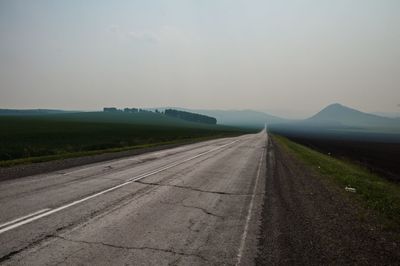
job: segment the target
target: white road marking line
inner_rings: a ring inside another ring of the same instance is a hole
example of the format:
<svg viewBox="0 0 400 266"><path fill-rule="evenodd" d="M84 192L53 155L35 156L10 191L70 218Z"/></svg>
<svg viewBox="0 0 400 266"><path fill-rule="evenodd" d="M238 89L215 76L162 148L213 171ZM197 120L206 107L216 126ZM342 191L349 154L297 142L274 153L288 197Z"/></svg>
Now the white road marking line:
<svg viewBox="0 0 400 266"><path fill-rule="evenodd" d="M94 168L98 167L98 165L97 164L105 163L103 162L97 162L97 163L93 163L97 165L94 165L90 164L90 166L83 168L81 167L83 166L77 166L78 169L76 169L72 171L60 174L64 176L72 174L74 174ZM109 162L113 161L112 162L116 160L124 160L128 161L137 160L136 156L133 155L125 158L113 159ZM166 150L162 150L164 151L160 151L157 153L155 154L161 154L166 152ZM214 144L215 141L218 141L216 140L208 140L214 142L209 144ZM203 147L207 146L207 144L200 146L200 148ZM195 148L199 148L199 146L195 146ZM196 145L201 143L193 143L196 144ZM149 153L149 155L153 154L154 153ZM189 149L185 150L183 151L188 151ZM182 147L176 147L179 148L184 148ZM144 154L140 154L138 155L142 155ZM175 154L174 152L173 154ZM73 168L75 168L74 166Z"/></svg>
<svg viewBox="0 0 400 266"><path fill-rule="evenodd" d="M201 153L197 155L176 163L161 168L152 172L146 173L130 179L123 183L102 191L96 193L84 198L72 202L54 209L45 209L40 211L17 219L3 224L4 228L0 229L0 234L37 220L78 204L112 191L127 185L144 178L161 172L199 157L233 144L240 140L235 140L235 141L219 146L206 152Z"/></svg>
<svg viewBox="0 0 400 266"><path fill-rule="evenodd" d="M0 224L0 228L4 227L8 225L16 223L22 220L24 220L31 217L47 211L51 209L49 208L45 208L47 209L43 209L32 213L24 216L2 224Z"/></svg>
<svg viewBox="0 0 400 266"><path fill-rule="evenodd" d="M221 146L220 146L206 152L204 152L195 156L191 157L180 162L174 163L165 167L159 169L153 172L148 173L140 175L137 177L132 178L127 181L136 181L144 178L158 173L166 170L176 166L178 165L205 155L212 152L220 149L237 142L239 140L237 140Z"/></svg>
<svg viewBox="0 0 400 266"><path fill-rule="evenodd" d="M258 185L259 178L261 173L262 161L264 157L265 150L264 148L261 157L259 161L258 168L255 185L254 184L253 192L250 204L248 210L248 212L245 225L240 244L239 251L237 257L237 263L234 265L240 265L242 257L248 232L249 223L252 215L252 211L254 203L256 192Z"/></svg>

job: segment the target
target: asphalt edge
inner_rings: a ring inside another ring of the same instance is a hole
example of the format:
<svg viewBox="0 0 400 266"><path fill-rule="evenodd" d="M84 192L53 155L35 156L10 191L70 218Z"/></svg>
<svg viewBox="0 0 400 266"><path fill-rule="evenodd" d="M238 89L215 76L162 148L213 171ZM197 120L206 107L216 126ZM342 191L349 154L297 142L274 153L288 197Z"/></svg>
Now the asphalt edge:
<svg viewBox="0 0 400 266"><path fill-rule="evenodd" d="M118 152L105 153L101 154L78 157L63 159L55 160L44 162L27 164L8 167L0 168L0 182L2 181L24 177L34 175L43 174L51 172L89 164L107 161L132 156L178 147L188 145L199 142L200 141L195 141L191 142L187 142L183 143L171 144L164 145L146 148L130 150Z"/></svg>

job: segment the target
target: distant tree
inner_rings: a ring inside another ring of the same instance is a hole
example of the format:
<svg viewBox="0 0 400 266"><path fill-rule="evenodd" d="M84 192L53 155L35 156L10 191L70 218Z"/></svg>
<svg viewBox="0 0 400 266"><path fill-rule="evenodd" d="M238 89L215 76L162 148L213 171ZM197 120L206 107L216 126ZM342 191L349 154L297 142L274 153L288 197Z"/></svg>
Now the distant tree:
<svg viewBox="0 0 400 266"><path fill-rule="evenodd" d="M144 109L138 109L138 112L148 113L152 112L151 111Z"/></svg>
<svg viewBox="0 0 400 266"><path fill-rule="evenodd" d="M118 109L114 107L104 107L103 110L103 112L118 112Z"/></svg>
<svg viewBox="0 0 400 266"><path fill-rule="evenodd" d="M138 112L138 109L134 108L126 108L125 107L124 112L130 113L134 113Z"/></svg>

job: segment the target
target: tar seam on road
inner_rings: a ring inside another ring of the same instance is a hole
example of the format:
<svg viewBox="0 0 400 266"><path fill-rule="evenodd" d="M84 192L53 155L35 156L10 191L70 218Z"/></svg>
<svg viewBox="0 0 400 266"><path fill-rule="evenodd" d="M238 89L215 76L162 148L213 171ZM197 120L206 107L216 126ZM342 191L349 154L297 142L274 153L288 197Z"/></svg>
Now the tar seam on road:
<svg viewBox="0 0 400 266"><path fill-rule="evenodd" d="M112 191L132 183L136 181L144 178L161 172L184 163L220 149L233 144L240 140L236 140L229 143L220 146L210 150L176 163L174 163L151 172L142 174L136 177L134 177L123 183L107 189L96 193L89 196L72 202L54 209L44 209L36 212L13 220L2 224L3 228L0 229L0 234L16 228L42 218L58 212L67 208L71 207L88 200ZM7 227L3 227L7 225Z"/></svg>
<svg viewBox="0 0 400 266"><path fill-rule="evenodd" d="M254 202L259 179L261 172L262 164L265 152L265 149L263 149L261 157L259 161L256 179L250 204L249 205L246 221L245 225L240 244L239 251L237 257L237 261L235 265L237 266L240 265L244 249L247 236L250 219L251 219Z"/></svg>

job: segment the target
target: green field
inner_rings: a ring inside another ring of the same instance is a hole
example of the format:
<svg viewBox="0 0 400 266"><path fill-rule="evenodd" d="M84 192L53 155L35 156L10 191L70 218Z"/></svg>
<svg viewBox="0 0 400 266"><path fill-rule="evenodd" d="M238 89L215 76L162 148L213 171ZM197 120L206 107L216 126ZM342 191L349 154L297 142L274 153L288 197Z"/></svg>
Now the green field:
<svg viewBox="0 0 400 266"><path fill-rule="evenodd" d="M274 134L273 139L279 144L288 152L292 154L311 167L317 172L326 177L328 181L337 186L343 191L347 185L356 189L356 193L348 194L352 197L360 202L363 206L377 214L382 220L385 227L398 230L400 227L400 184L391 182L372 173L366 169L346 161L336 159L330 156L318 152L280 136Z"/></svg>
<svg viewBox="0 0 400 266"><path fill-rule="evenodd" d="M118 113L89 112L85 113L74 113L28 116L0 116L0 166L8 166L16 164L70 157L114 151L172 143L177 143L203 139L237 135L249 132L242 129L222 126L192 123L165 116L161 114L148 112L138 113Z"/></svg>

